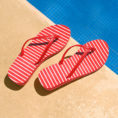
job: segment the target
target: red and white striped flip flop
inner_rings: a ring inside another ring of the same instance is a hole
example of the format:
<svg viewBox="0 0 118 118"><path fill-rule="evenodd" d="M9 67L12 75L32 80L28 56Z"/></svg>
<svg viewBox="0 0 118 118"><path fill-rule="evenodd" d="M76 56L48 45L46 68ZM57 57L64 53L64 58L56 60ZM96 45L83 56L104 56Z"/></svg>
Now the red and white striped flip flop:
<svg viewBox="0 0 118 118"><path fill-rule="evenodd" d="M36 37L29 39L25 42L21 50L21 52L10 67L8 71L8 75L10 79L14 82L19 85L24 85L26 83L37 68L39 65L47 59L61 51L66 45L69 40L70 36L70 29L67 27L63 25L55 25L46 28L39 33ZM30 40L32 40L32 42L24 49L25 44Z"/></svg>
<svg viewBox="0 0 118 118"><path fill-rule="evenodd" d="M72 81L80 78L90 74L96 71L102 67L105 63L108 57L109 53L109 49L107 43L103 40L101 40L97 39L99 40L94 40L89 42L84 45L79 45L79 44L71 46L71 47L67 49L62 57L61 61L58 63L53 65L46 68L41 71L40 72L38 76L40 82L43 87L48 90L52 90L59 87ZM74 55L67 59L64 59L65 55L68 51L69 50L75 46L79 46L80 48Z"/></svg>

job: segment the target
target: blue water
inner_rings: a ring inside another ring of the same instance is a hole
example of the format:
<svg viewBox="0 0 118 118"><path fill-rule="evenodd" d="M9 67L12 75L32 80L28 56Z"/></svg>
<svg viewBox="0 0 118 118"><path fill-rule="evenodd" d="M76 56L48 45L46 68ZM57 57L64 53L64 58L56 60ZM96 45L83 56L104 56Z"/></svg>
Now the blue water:
<svg viewBox="0 0 118 118"><path fill-rule="evenodd" d="M109 45L110 49L110 53L108 59L106 63L107 66L116 73L118 74L118 0L28 0L29 2L44 14L56 24L63 24L68 26L71 30L71 36L80 43L83 44L87 42L88 41L96 39L102 39L106 41Z"/></svg>

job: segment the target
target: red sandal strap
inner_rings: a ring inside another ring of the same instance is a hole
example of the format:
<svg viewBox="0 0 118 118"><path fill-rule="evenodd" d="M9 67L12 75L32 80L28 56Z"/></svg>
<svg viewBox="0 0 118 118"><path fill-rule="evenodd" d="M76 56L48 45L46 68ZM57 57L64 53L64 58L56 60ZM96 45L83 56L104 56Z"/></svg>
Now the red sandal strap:
<svg viewBox="0 0 118 118"><path fill-rule="evenodd" d="M36 64L37 64L42 60L49 48L52 44L55 39L59 37L55 35L49 38L51 39L49 42L41 56Z"/></svg>
<svg viewBox="0 0 118 118"><path fill-rule="evenodd" d="M73 68L71 72L67 75L67 78L71 77L77 68L83 60L87 55L88 54L91 52L95 51L95 48L91 47L87 47L82 45L76 44L78 45L74 45L68 48L63 55L59 63L60 64L62 64L64 60L66 54L71 48L76 46L81 47L85 49L85 51L81 58Z"/></svg>
<svg viewBox="0 0 118 118"><path fill-rule="evenodd" d="M45 55L45 54L48 50L52 43L55 42L55 39L57 39L58 37L57 35L50 35L50 36L37 36L37 37L33 37L34 38L29 39L23 45L21 50L20 56L23 56L24 55L24 48L27 42L29 42L31 40L41 39L41 38L49 38L50 40L49 42L45 42L44 44L47 44L46 48L45 49L38 61L38 62L36 62L35 64L38 64ZM29 45L29 46L33 46L33 45ZM34 46L36 46L34 45Z"/></svg>

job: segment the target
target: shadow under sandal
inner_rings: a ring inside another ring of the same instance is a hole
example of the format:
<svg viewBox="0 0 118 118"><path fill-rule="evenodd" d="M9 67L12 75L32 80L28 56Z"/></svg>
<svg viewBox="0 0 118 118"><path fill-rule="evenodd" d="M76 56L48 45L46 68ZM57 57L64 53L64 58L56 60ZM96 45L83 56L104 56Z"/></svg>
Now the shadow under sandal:
<svg viewBox="0 0 118 118"><path fill-rule="evenodd" d="M63 25L56 25L48 27L43 30L35 37L27 40L22 47L21 52L10 67L8 71L8 75L10 79L14 82L19 85L24 85L26 83L37 68L43 62L47 59L56 54L60 52L66 45L70 37L70 29L67 27ZM32 41L24 50L24 47L28 41L29 41L32 40Z"/></svg>
<svg viewBox="0 0 118 118"><path fill-rule="evenodd" d="M80 78L88 75L96 71L102 67L105 63L108 57L109 53L109 49L107 43L103 40L97 39L99 40L94 40L87 43L83 45L79 45L79 44L71 46L71 47L66 50L62 57L61 61L58 63L50 66L46 68L39 72L38 77L41 84L45 89L49 90L53 90L63 85ZM74 46L77 46L81 48L74 54L74 55L67 59L64 59L66 53Z"/></svg>

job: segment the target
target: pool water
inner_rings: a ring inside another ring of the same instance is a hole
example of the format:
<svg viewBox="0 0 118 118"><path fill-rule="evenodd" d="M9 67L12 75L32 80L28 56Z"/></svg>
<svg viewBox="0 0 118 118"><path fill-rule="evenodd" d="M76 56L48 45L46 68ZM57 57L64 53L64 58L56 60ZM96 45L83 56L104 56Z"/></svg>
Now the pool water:
<svg viewBox="0 0 118 118"><path fill-rule="evenodd" d="M81 44L83 44L91 40L97 39L101 39L105 40L108 44L110 49L110 51L108 59L106 63L107 66L117 74L118 74L118 0L47 0L28 0L29 2L39 10L56 24L63 24L68 26L71 30L71 36L77 41Z"/></svg>

